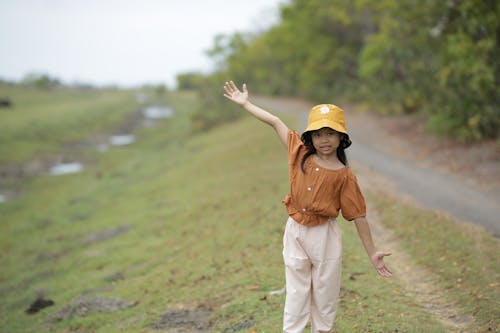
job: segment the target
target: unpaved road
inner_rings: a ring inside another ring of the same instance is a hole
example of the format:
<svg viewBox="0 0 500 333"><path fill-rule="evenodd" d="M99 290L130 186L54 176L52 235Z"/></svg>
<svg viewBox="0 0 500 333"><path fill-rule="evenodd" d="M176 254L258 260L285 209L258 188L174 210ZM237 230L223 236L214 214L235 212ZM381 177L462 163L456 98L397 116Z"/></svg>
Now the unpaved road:
<svg viewBox="0 0 500 333"><path fill-rule="evenodd" d="M351 123L351 134L354 143L349 153L353 160L393 181L395 192L408 195L414 199L416 203L424 208L447 213L455 220L474 223L483 227L496 235L500 235L500 198L495 191L484 191L470 184L466 184L458 175L438 170L418 156L402 156L395 151L391 154L389 147L395 144L412 146L404 136L384 135L380 134L379 138L374 138L384 129L371 128L377 123L368 121L373 118L362 115L352 115L346 120ZM387 144L381 143L381 139L386 139ZM401 141L394 143L390 144L390 140ZM409 147L407 151L411 152L413 148Z"/></svg>
<svg viewBox="0 0 500 333"><path fill-rule="evenodd" d="M500 148L498 142L472 146L444 143L426 134L417 118L399 117L377 117L369 114L356 112L346 108L346 120L353 144L347 151L350 159L382 177L387 181L381 184L385 190L398 194L423 208L442 212L458 221L477 224L496 235L500 235ZM300 131L305 127L308 111L312 105L302 100L258 97L256 103L274 112L292 112L299 116Z"/></svg>

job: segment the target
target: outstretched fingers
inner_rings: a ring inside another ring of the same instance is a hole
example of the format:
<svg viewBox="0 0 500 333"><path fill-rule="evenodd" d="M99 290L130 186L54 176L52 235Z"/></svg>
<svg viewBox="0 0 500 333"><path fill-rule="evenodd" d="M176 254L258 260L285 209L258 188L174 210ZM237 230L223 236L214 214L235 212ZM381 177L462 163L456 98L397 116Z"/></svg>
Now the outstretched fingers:
<svg viewBox="0 0 500 333"><path fill-rule="evenodd" d="M374 256L372 260L374 265L376 269L379 274L380 275L384 277L390 277L392 276L392 272L388 269L383 260L385 256L389 256L392 254L389 252L377 252Z"/></svg>
<svg viewBox="0 0 500 333"><path fill-rule="evenodd" d="M229 84L233 90L233 91L237 91L239 90L233 81L231 81L233 80L229 81Z"/></svg>
<svg viewBox="0 0 500 333"><path fill-rule="evenodd" d="M392 272L384 265L383 267L377 268L378 274L384 277L390 277L392 276Z"/></svg>
<svg viewBox="0 0 500 333"><path fill-rule="evenodd" d="M230 93L232 92L232 88L230 84L228 84L230 83L226 81L223 88L224 88L224 89L226 93Z"/></svg>
<svg viewBox="0 0 500 333"><path fill-rule="evenodd" d="M224 89L225 93L224 96L230 99L232 98L235 91L233 87L231 86L229 82L226 82L224 85Z"/></svg>
<svg viewBox="0 0 500 333"><path fill-rule="evenodd" d="M243 86L243 92L239 90L233 81L226 81L224 85L224 96L235 103L241 106L243 106L247 101L248 103L248 93L245 83Z"/></svg>
<svg viewBox="0 0 500 333"><path fill-rule="evenodd" d="M238 92L238 88L236 86L233 81L229 81L231 82L225 82L224 86L224 90L228 96L225 97L227 97L232 96L234 93Z"/></svg>

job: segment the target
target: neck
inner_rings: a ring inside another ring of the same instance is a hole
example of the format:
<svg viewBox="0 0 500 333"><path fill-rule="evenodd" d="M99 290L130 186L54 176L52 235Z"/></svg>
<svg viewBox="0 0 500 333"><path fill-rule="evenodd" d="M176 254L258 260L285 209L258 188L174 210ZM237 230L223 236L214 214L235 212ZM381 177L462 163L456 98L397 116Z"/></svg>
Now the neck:
<svg viewBox="0 0 500 333"><path fill-rule="evenodd" d="M315 154L319 159L324 161L327 162L340 162L336 154L322 154L318 152L315 153Z"/></svg>
<svg viewBox="0 0 500 333"><path fill-rule="evenodd" d="M333 169L340 169L346 166L339 159L336 155L337 154L329 154L327 155L316 152L313 156L314 160L320 165L326 168Z"/></svg>

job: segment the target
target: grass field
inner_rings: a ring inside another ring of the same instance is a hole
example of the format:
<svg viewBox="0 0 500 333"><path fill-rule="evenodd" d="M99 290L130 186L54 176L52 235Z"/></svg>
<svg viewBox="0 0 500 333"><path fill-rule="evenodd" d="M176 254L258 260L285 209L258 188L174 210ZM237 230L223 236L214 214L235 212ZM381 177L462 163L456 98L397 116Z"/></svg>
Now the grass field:
<svg viewBox="0 0 500 333"><path fill-rule="evenodd" d="M118 90L78 89L61 88L49 90L22 87L4 84L0 84L0 97L9 97L13 107L0 109L0 164L25 162L31 159L51 153L57 153L62 145L84 139L93 134L100 133L110 129L125 118L139 107L134 95L130 91Z"/></svg>
<svg viewBox="0 0 500 333"><path fill-rule="evenodd" d="M167 95L163 101L175 109L175 117L138 131L136 143L102 153L91 150L84 153L91 162L82 173L56 177L43 175L22 180L20 197L0 205L0 293L2 297L0 323L0 332L178 332L161 321L161 317L176 320L176 314L199 316L197 324L212 332L280 332L284 295L269 294L284 287L281 240L286 216L281 200L288 191L285 151L270 129L248 117L204 133L192 135L188 118L197 105L195 94L176 93ZM498 245L490 236L477 232L472 239L467 231L439 230L445 235L430 234L429 229L409 231L397 223L407 217L416 223L426 223L427 213L410 209L404 205L375 196L369 198L386 212L383 220L411 245L409 251L419 258L417 262L439 273L452 296L466 303L468 309L478 316L482 327L498 325L498 293L487 293L497 289L498 273ZM334 328L339 332L446 332L445 328L406 293L397 279L381 279L372 269L352 224L341 220L344 248L343 275L340 309ZM115 312L95 312L89 307L86 314L57 321L50 319L73 300L82 295L90 298L123 299L126 308ZM107 95L94 99L96 109L106 105L126 117L122 102L134 100L129 91L112 103ZM29 316L24 312L39 295L54 301L54 305ZM50 116L50 124L73 117L62 111ZM62 95L46 102L56 106L59 97L71 106L72 96ZM10 131L16 133L23 122L12 117ZM433 265L443 255L452 266ZM454 238L446 246L446 253L442 253L444 235ZM47 130L66 132L65 128L47 124ZM47 143L47 150L57 149L57 143ZM459 275L464 288L455 288ZM9 142L10 149L16 149L17 140Z"/></svg>

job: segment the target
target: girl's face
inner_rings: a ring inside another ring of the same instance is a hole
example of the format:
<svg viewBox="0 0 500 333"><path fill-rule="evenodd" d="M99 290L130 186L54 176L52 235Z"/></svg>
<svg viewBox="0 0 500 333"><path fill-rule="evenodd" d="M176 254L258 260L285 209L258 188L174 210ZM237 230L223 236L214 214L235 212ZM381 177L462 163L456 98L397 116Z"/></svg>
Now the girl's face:
<svg viewBox="0 0 500 333"><path fill-rule="evenodd" d="M340 133L330 128L327 127L314 131L311 135L313 145L317 152L317 153L325 155L336 154L336 151L340 143Z"/></svg>

